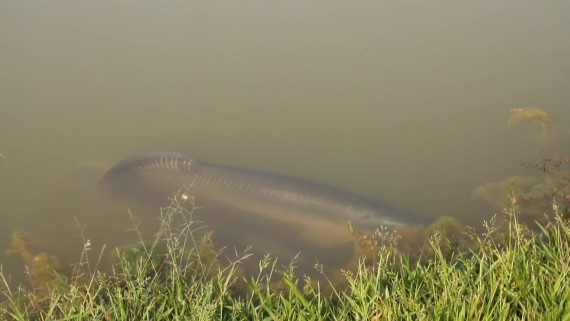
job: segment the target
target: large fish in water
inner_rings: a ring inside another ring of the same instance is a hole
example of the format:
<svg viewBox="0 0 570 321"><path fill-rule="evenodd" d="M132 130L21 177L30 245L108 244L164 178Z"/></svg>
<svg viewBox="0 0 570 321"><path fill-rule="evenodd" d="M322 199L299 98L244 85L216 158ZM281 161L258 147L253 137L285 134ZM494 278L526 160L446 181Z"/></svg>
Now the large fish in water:
<svg viewBox="0 0 570 321"><path fill-rule="evenodd" d="M145 198L155 195L165 196L176 192L182 188L188 188L188 193L194 197L198 207L203 207L207 214L204 220L218 234L233 234L233 240L241 239L245 245L251 237L251 243L264 245L265 248L288 247L293 251L312 246L314 253L322 253L320 248L333 248L353 241L348 222L358 230L373 231L380 226L418 225L428 223L427 218L339 188L286 175L237 167L218 165L199 161L175 152L152 152L134 156L123 160L104 174L102 182L126 190L131 190L138 194L143 193ZM212 208L225 208L226 215L219 216L216 211L207 212Z"/></svg>

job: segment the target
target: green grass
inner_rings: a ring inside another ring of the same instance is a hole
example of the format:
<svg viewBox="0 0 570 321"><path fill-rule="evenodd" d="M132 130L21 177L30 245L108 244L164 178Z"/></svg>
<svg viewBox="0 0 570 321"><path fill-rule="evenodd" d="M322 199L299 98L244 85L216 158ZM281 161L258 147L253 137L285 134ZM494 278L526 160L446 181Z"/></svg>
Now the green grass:
<svg viewBox="0 0 570 321"><path fill-rule="evenodd" d="M175 198L171 206L162 212L163 224L154 241L116 251L117 262L112 272L102 273L96 263L82 262L68 279L54 275L52 283L42 283L43 288L11 287L4 274L0 273L0 319L13 320L570 320L570 224L563 219L562 210L553 205L553 218L531 230L518 221L516 201L499 219L486 222L483 233L468 232L468 236L475 245L468 249L448 251L446 233L434 232L419 263L415 264L394 249L394 239L380 234L373 264L361 262L352 270L342 272L343 283L326 279L320 282L297 277L293 268L283 271L276 270L274 262L268 257L260 263L259 275L244 277L240 270L240 260L223 266L218 263L219 252L213 251L207 234L196 240L191 215L179 198Z"/></svg>

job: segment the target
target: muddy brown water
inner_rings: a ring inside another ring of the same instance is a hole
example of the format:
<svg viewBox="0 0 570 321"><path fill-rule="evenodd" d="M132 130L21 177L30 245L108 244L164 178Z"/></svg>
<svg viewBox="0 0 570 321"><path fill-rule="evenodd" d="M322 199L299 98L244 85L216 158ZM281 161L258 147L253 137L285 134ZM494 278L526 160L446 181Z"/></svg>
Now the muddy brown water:
<svg viewBox="0 0 570 321"><path fill-rule="evenodd" d="M119 160L137 153L155 150L174 150L208 162L279 172L347 189L433 219L447 215L477 227L499 209L488 201L472 195L479 186L514 176L541 176L519 164L546 156L567 156L570 94L570 42L568 38L570 5L562 0L544 4L532 1L481 1L468 5L445 0L428 4L420 1L396 2L321 2L289 1L285 3L212 1L160 3L148 1L85 4L70 0L53 3L6 2L0 5L0 179L0 265L16 280L24 279L24 264L18 256L6 254L14 231L22 231L39 241L34 251L55 253L66 267L78 260L83 244L80 227L96 253L104 245L122 244L136 240L128 210L147 223L148 235L158 223L158 205L117 199L98 189L98 178ZM535 106L548 113L556 134L545 140L532 118L509 129L509 109ZM285 227L282 234L260 233L254 236L270 245L289 238ZM283 253L294 253L301 244L286 243ZM228 222L255 224L250 216ZM246 238L235 236L239 247L248 243Z"/></svg>

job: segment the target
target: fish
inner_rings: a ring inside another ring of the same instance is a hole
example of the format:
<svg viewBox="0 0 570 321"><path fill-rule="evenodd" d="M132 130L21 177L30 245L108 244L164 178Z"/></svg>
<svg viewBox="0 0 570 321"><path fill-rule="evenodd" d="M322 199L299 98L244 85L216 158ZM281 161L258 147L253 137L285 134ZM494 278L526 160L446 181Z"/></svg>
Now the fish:
<svg viewBox="0 0 570 321"><path fill-rule="evenodd" d="M254 218L273 221L302 229L303 236L316 243L329 244L342 243L351 240L351 229L373 231L381 226L402 226L421 225L429 223L428 218L404 209L394 207L382 201L372 199L349 190L327 184L276 172L203 162L177 152L160 151L138 154L121 161L104 173L101 180L107 183L116 183L127 184L129 188L144 188L151 193L165 192L174 193L183 188L187 188L196 201L223 207L246 213Z"/></svg>

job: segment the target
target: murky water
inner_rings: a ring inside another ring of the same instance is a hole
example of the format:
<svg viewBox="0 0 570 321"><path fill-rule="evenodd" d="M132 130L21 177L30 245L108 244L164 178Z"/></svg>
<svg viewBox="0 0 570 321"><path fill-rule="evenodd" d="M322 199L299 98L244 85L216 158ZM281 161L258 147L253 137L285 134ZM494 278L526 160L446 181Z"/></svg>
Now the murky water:
<svg viewBox="0 0 570 321"><path fill-rule="evenodd" d="M20 258L2 255L10 246L12 231L32 232L48 246L44 250L59 254L68 263L76 261L83 246L78 221L96 252L103 245L133 240L127 207L144 217L155 210L109 198L97 188L98 177L119 160L141 151L174 150L205 161L280 172L340 186L432 218L447 215L477 226L497 209L472 195L479 185L530 172L518 164L548 156L568 155L569 135L563 130L570 125L570 44L568 37L570 5L562 0L543 3L532 1L480 1L469 5L452 1L364 2L326 2L206 1L161 3L148 1L85 4L74 1L38 3L4 2L0 5L0 203L0 264L17 278L23 269ZM526 122L510 128L506 125L511 107L539 106L560 129L552 140L542 141Z"/></svg>

